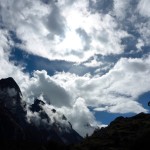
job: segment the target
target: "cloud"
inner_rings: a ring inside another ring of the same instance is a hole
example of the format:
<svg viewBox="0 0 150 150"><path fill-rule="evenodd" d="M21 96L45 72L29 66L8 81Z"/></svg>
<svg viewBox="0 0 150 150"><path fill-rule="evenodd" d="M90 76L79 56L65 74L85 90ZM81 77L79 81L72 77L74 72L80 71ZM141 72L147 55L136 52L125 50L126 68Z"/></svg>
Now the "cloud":
<svg viewBox="0 0 150 150"><path fill-rule="evenodd" d="M103 13L106 14L111 12L109 11L112 11L114 3L114 1L112 0L113 1L107 0L90 0L89 3L89 7L90 11L94 13L95 12Z"/></svg>
<svg viewBox="0 0 150 150"><path fill-rule="evenodd" d="M150 17L150 10L149 9L150 5L150 1L148 0L140 0L138 4L137 9L142 16L146 17Z"/></svg>
<svg viewBox="0 0 150 150"><path fill-rule="evenodd" d="M24 97L25 100L29 103L33 103L34 99L37 97L43 96L41 97L49 104L48 107L53 107L62 114L64 114L72 124L73 128L77 131L83 136L84 136L88 133L89 135L92 134L95 128L100 126L103 124L98 123L95 119L94 114L92 114L89 110L83 98L75 97L75 93L72 95L71 89L67 89L69 88L63 86L59 80L58 81L52 76L47 75L46 71L35 71L32 77L28 82L24 83L24 87L22 89ZM45 108L46 111L48 115L52 118L50 109ZM34 115L29 113L29 117L33 118ZM56 120L60 120L57 118L60 116L55 116ZM77 114L78 112L78 116L77 118Z"/></svg>
<svg viewBox="0 0 150 150"><path fill-rule="evenodd" d="M35 0L31 1L17 0L12 0L9 2L2 0L0 3L1 11L2 25L6 28L16 33L18 39L23 41L18 45L20 49L24 50L29 53L53 60L63 60L76 62L80 62L84 61L97 54L107 55L108 54L119 54L124 51L124 47L121 42L121 39L127 36L129 36L128 33L118 28L119 26L116 20L109 14L103 15L97 11L93 13L89 10L89 2L84 0L85 1L58 1L57 3L53 1L45 1Z"/></svg>
<svg viewBox="0 0 150 150"><path fill-rule="evenodd" d="M137 49L141 51L143 46L144 46L144 41L140 39L138 39L138 43L136 45Z"/></svg>
<svg viewBox="0 0 150 150"><path fill-rule="evenodd" d="M0 29L1 40L0 43L0 71L1 69L0 74L0 78L6 78L11 76L12 77L16 80L18 84L21 84L27 80L28 80L28 74L23 73L23 69L25 69L21 66L15 66L15 62L9 60L11 49L10 49L13 44L13 42L10 38L9 33L8 31L4 29Z"/></svg>
<svg viewBox="0 0 150 150"><path fill-rule="evenodd" d="M79 29L76 29L76 31L79 35L82 40L83 43L84 41L84 50L90 49L91 37L87 34L85 30L81 28L77 28Z"/></svg>
<svg viewBox="0 0 150 150"><path fill-rule="evenodd" d="M149 79L148 77L150 73L150 58L149 54L132 58L120 58L126 55L124 53L126 46L131 50L129 45L123 45L122 39L129 37L133 37L136 39L134 45L140 52L145 51L144 46L149 46L149 40L150 34L149 30L150 24L148 18L148 8L149 4L147 0L142 0L137 4L132 5L131 0L123 1L115 0L108 10L98 11L101 6L96 4L104 1L92 1L93 5L93 10L89 9L89 1L85 0L81 1L76 1L64 0L56 2L49 0L10 0L12 1L0 0L0 15L1 20L0 24L4 27L0 29L1 38L0 45L0 78L5 78L11 76L16 80L22 91L24 96L24 100L29 103L33 102L34 98L41 96L55 108L66 116L71 122L74 128L84 136L88 131L90 135L93 131L95 126L102 126L102 124L96 121L93 114L87 107L92 107L96 111L107 111L113 113L127 113L131 112L136 113L148 111L137 101L140 95L150 90ZM63 60L77 62L85 66L92 68L96 67L95 75L91 75L87 70L85 76L79 76L71 73L59 72L52 76L48 75L45 70L40 71L35 70L31 76L27 73L24 73L24 69L21 65L16 66L15 61L10 61L11 51L15 46L29 53L53 60ZM99 54L105 56L118 56L114 63L112 60L110 64L106 59L106 65L101 64L101 59L94 56ZM10 36L10 31L15 33L17 37L21 42L16 44L12 36ZM140 16L144 17L144 22L140 21ZM102 70L108 70L102 74L98 73ZM136 9L132 11L134 5Z"/></svg>
<svg viewBox="0 0 150 150"><path fill-rule="evenodd" d="M131 113L148 112L138 101L138 97L145 92L149 91L150 87L149 83L150 81L148 77L150 68L150 64L149 57L144 58L140 58L136 59L130 58L121 58L109 72L102 76L91 76L90 74L86 74L83 76L78 76L74 74L61 72L62 73L57 73L53 76L49 76L45 71L35 71L32 77L28 82L24 82L24 87L21 88L25 97L30 103L33 102L33 98L42 95L45 100L62 113L70 120L73 125L74 130L75 129L84 136L85 136L87 132L90 134L92 133L95 126L102 126L102 124L95 121L94 114L88 110L88 106L93 107L95 111L107 111L113 113L126 113L133 112ZM78 117L76 116L78 113Z"/></svg>
<svg viewBox="0 0 150 150"><path fill-rule="evenodd" d="M91 60L84 63L85 66L90 67L99 67L103 65L103 62L97 61L97 58L95 56L94 59Z"/></svg>
<svg viewBox="0 0 150 150"><path fill-rule="evenodd" d="M97 122L94 117L93 113L89 111L88 106L95 107L94 111L99 111L104 110L113 113L125 113L132 112L137 113L142 112L147 112L137 100L139 96L150 89L149 82L150 82L148 77L150 68L150 64L149 57L145 57L136 59L130 58L122 58L116 63L112 69L104 75L100 76L91 76L90 74L86 74L83 76L78 76L74 74L61 72L62 73L57 73L53 76L49 76L46 71L35 71L31 77L23 72L23 68L20 66L15 66L15 63L9 61L10 50L10 46L13 45L13 41L10 39L9 34L6 30L1 30L1 36L2 34L0 57L1 55L1 70L0 77L3 78L10 76L14 77L14 78L20 86L24 96L24 100L28 102L28 103L32 103L35 98L43 94L43 98L54 107L64 114L72 123L74 128L84 136L88 132L90 135L93 131L95 126L102 126L102 124ZM4 66L8 68L4 70ZM75 116L78 114L78 117Z"/></svg>
<svg viewBox="0 0 150 150"><path fill-rule="evenodd" d="M78 98L74 104L71 110L69 109L63 108L65 109L61 108L60 110L65 114L66 114L67 118L73 123L73 128L79 133L85 137L87 133L90 135L92 134L95 129L96 128L104 126L102 124L95 121L95 119L94 114L91 113L87 107L84 99L82 98Z"/></svg>
<svg viewBox="0 0 150 150"><path fill-rule="evenodd" d="M64 106L68 107L72 105L70 104L73 103L72 97L71 96L67 91L66 89L65 89L56 82L58 81L53 81L53 79L49 76L48 76L46 71L42 70L44 71L35 71L33 74L33 76L28 83L25 83L26 85L23 90L25 98L34 101L35 97L40 97L38 96L43 95L44 99L46 100L48 104L52 104L53 106L60 107Z"/></svg>
<svg viewBox="0 0 150 150"><path fill-rule="evenodd" d="M109 72L102 76L96 76L94 77L87 75L80 77L75 75L67 74L63 73L57 74L53 77L55 78L66 88L71 90L72 96L73 94L75 98L77 97L81 97L84 99L87 106L91 106L97 108L104 108L108 111L112 113L127 113L131 112L136 113L142 112L147 112L147 110L142 107L138 102L138 98L141 94L146 92L150 90L149 81L150 83L148 76L150 68L149 56L145 59L140 58L142 59L121 58ZM94 109L97 110L99 109Z"/></svg>
<svg viewBox="0 0 150 150"><path fill-rule="evenodd" d="M116 16L120 19L124 19L125 18L127 13L127 8L128 10L130 6L130 2L131 0L122 1L118 0L114 0L114 12Z"/></svg>
<svg viewBox="0 0 150 150"><path fill-rule="evenodd" d="M60 14L60 10L59 9L55 4L56 3L51 2L53 3L49 3L51 4L51 12L45 20L47 27L49 30L50 31L57 35L64 35L65 23L65 17L64 17Z"/></svg>
<svg viewBox="0 0 150 150"><path fill-rule="evenodd" d="M129 33L132 38L135 39L132 43L133 44L126 43L126 49L136 52L136 48L137 48L137 52L144 51L142 52L146 52L145 50L140 48L140 44L143 48L145 46L149 46L149 41L150 33L149 28L150 24L149 17L149 9L150 2L147 0L136 0L132 1L130 0L124 1L114 0L114 7L112 12L111 10L111 13L117 21L120 26L120 28L124 30ZM134 43L135 42L137 43Z"/></svg>
<svg viewBox="0 0 150 150"><path fill-rule="evenodd" d="M59 120L61 114L64 114L72 124L74 129L79 132L84 137L87 133L90 134L94 131L94 127L100 126L100 122L99 124L95 119L94 114L90 112L83 99L80 98L74 99L70 92L71 89L68 89L65 87L58 81L53 78L53 76L49 76L46 71L35 71L32 75L32 77L29 76L29 74L23 72L23 68L21 66L17 66L16 67L15 62L9 60L9 58L11 50L11 45L13 45L13 41L10 39L9 32L5 30L0 30L1 34L0 53L0 68L1 72L0 73L0 78L2 78L13 77L20 87L23 95L23 100L27 102L27 104L32 104L35 98L40 98L42 97L47 103L46 108L44 108L49 116L53 119ZM40 124L38 114L32 114L28 109L28 118L29 120L33 120ZM54 108L58 111L58 115L56 115L52 117L51 110L50 108ZM8 92L10 96L14 96L16 94L15 93L14 89L8 89ZM78 118L77 116L78 113Z"/></svg>
<svg viewBox="0 0 150 150"><path fill-rule="evenodd" d="M150 28L149 30L150 26L150 22L148 19L147 21L137 24L136 27L141 37L141 43L139 40L137 44L140 42L143 46L149 46L150 44L149 45L150 32ZM144 51L144 49L141 50Z"/></svg>

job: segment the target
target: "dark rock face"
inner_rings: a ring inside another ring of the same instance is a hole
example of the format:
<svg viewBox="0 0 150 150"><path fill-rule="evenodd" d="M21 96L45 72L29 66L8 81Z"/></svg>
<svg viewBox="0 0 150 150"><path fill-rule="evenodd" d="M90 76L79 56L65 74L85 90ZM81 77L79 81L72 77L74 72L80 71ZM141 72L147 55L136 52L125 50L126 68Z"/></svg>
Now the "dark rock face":
<svg viewBox="0 0 150 150"><path fill-rule="evenodd" d="M11 114L15 116L15 118L16 118L21 121L23 122L22 118L25 118L26 114L26 112L24 108L23 103L21 101L22 94L20 89L16 82L15 82L13 78L10 77L6 79L1 79L0 82L0 105L8 111L12 113Z"/></svg>
<svg viewBox="0 0 150 150"><path fill-rule="evenodd" d="M33 112L38 112L42 110L42 109L41 105L45 105L46 104L42 101L38 99L35 99L34 104L31 105L30 110Z"/></svg>
<svg viewBox="0 0 150 150"><path fill-rule="evenodd" d="M95 131L91 137L89 137L82 142L83 143L79 145L74 148L74 149L85 150L131 150L145 150L149 149L150 137L150 114L147 114L141 113L131 118L118 117L113 121L112 121L108 127L99 129Z"/></svg>
<svg viewBox="0 0 150 150"><path fill-rule="evenodd" d="M17 93L21 93L21 91L19 87L15 81L12 77L8 77L10 78L2 79L0 81L0 89L3 90L7 88L13 88L17 91L19 92Z"/></svg>
<svg viewBox="0 0 150 150"><path fill-rule="evenodd" d="M15 109L17 104L19 106L21 102L20 99L21 101L21 95L22 95L19 87L16 83L13 78L8 78L6 79L1 79L0 82L0 103L3 104L3 107L4 105L6 109L7 107L10 111L11 107L15 107Z"/></svg>
<svg viewBox="0 0 150 150"><path fill-rule="evenodd" d="M82 138L76 131L72 129L72 127L65 116L62 113L62 120L68 122L68 125L66 126L56 121L51 122L51 119L49 115L44 111L43 107L46 103L42 101L37 99L36 98L34 104L32 104L29 108L32 113L36 113L38 114L40 118L39 120L40 124L36 126L35 122L28 122L26 116L27 112L24 105L22 105L22 96L21 91L19 87L13 78L8 78L6 79L1 79L0 82L0 149L4 150L3 149L1 145L3 145L4 149L38 149L46 149L52 145L54 145L50 148L54 149L62 147L66 148L66 146L64 145L73 144L79 142L83 139ZM54 109L52 109L51 112L56 114L58 112Z"/></svg>
<svg viewBox="0 0 150 150"><path fill-rule="evenodd" d="M82 137L74 130L73 129L71 124L63 114L62 115L60 118L60 120L56 120L55 118L51 117L47 114L43 108L44 104L45 105L47 104L41 100L37 99L35 99L34 104L31 105L30 109L34 114L34 112L38 113L41 119L41 122L38 124L38 128L39 128L46 131L45 133L47 134L46 139L51 139L60 143L71 144L76 143L82 140ZM55 109L51 109L51 111L53 114L57 114L57 111ZM64 124L60 123L62 122L66 123ZM43 123L42 121L43 119L44 121ZM51 121L54 120L56 121ZM46 120L46 124L45 122Z"/></svg>

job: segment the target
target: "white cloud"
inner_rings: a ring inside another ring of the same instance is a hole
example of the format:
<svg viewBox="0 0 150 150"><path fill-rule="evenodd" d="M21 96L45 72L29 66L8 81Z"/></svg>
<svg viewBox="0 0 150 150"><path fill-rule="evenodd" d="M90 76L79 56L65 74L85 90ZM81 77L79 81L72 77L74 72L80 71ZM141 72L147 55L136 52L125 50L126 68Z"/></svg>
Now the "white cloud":
<svg viewBox="0 0 150 150"><path fill-rule="evenodd" d="M107 111L113 113L125 113L132 112L137 113L142 112L148 112L138 102L137 100L140 95L150 90L150 80L148 77L150 73L150 57L136 59L128 58L121 58L109 72L101 76L92 76L89 74L82 76L63 72L57 73L53 76L49 76L46 71L35 71L31 77L27 74L23 72L22 66L15 66L14 62L10 61L9 58L11 50L10 47L14 44L9 35L8 29L14 31L18 37L22 42L19 46L28 52L50 59L60 59L81 62L96 54L100 54L104 55L111 54L119 54L124 51L124 47L121 43L122 38L129 36L126 32L120 29L115 19L109 14L103 15L99 13L92 13L88 11L88 1L75 1L63 0L57 3L51 2L47 5L38 0L29 1L31 0L10 0L12 1L1 0L0 2L2 19L5 29L0 30L1 37L0 46L0 78L5 78L11 76L15 79L23 92L24 99L29 102L33 102L34 98L42 95L45 100L49 102L61 112L64 113L73 125L73 127L84 136L87 132L91 134L93 130L93 126L102 125L95 121L94 115L89 111L88 106L93 106L95 111ZM136 45L138 49L142 49L143 43L149 41L149 22L148 22L135 25L141 35L141 38ZM125 17L124 13L128 7L129 1L123 2L115 0L115 4L114 8L118 17L123 18ZM86 66L95 67L100 66L98 71L101 69L100 62L95 58L89 62L85 63ZM146 8L147 1L143 1L141 0L138 7L139 10L142 15L147 15L143 8Z"/></svg>
<svg viewBox="0 0 150 150"><path fill-rule="evenodd" d="M57 79L52 76L47 75L46 71L35 71L32 78L31 77L29 81L24 83L24 87L22 87L23 95L25 100L29 103L33 103L34 99L42 95L42 96L47 103L53 105L48 107L53 107L57 110L64 114L72 124L73 128L77 131L83 136L85 136L87 132L89 135L94 132L95 127L101 126L101 124L96 121L94 115L89 110L86 105L85 100L82 98L78 98L71 92L75 92L76 91L72 91L62 84ZM51 110L46 108L45 109L49 116L51 116ZM55 120L59 120L57 115L53 117L57 119ZM33 116L31 113L31 117ZM78 118L77 116L78 113Z"/></svg>
<svg viewBox="0 0 150 150"><path fill-rule="evenodd" d="M96 77L86 76L80 77L75 75L67 74L63 73L57 74L53 77L61 84L67 89L71 89L70 92L73 95L75 100L77 97L81 97L84 99L87 106L92 106L98 108L100 108L95 110L99 110L103 108L108 111L114 113L125 113L131 112L138 113L144 111L142 112L147 112L138 102L137 100L140 95L150 90L150 86L149 83L150 81L148 77L150 72L150 64L149 57L145 59L139 59L123 58L119 60L116 64L109 72L102 76L94 76Z"/></svg>
<svg viewBox="0 0 150 150"><path fill-rule="evenodd" d="M12 44L12 41L8 38L9 34L4 30L1 31L2 38L1 42L0 61L2 65L0 67L1 70L0 75L1 78L5 78L11 75L15 79L20 86L24 96L24 100L31 103L33 102L34 98L43 95L44 99L51 103L55 107L61 112L65 114L68 119L73 124L73 128L75 129L83 135L87 133L91 134L93 130L93 126L101 126L103 125L96 122L93 114L89 110L87 106L91 106L95 107L95 111L101 111L102 109L108 111L112 113L126 113L131 112L138 113L142 111L145 112L147 111L136 101L139 95L143 94L145 92L149 91L150 87L150 81L148 77L150 72L150 61L149 57L141 59L121 58L109 72L102 76L96 76L94 77L89 74L87 74L81 77L73 74L67 73L58 73L54 76L50 76L44 71L35 71L30 79L28 74L23 73L21 66L15 66L14 63L9 61L9 55L10 50L9 43ZM78 114L78 117L75 116Z"/></svg>
<svg viewBox="0 0 150 150"><path fill-rule="evenodd" d="M84 99L82 98L78 98L74 104L73 105L71 109L67 108L60 108L60 111L64 113L70 121L72 124L74 129L83 136L86 136L87 132L90 136L92 134L95 129L95 128L103 126L103 125L95 121L95 119L94 114L91 113L87 107Z"/></svg>
<svg viewBox="0 0 150 150"><path fill-rule="evenodd" d="M24 73L23 72L23 67L19 66L15 66L14 63L15 62L10 62L9 59L10 54L11 50L10 52L10 47L13 43L10 38L9 35L8 31L4 29L5 30L0 29L1 40L0 43L0 71L1 69L0 74L0 78L6 78L11 76L12 77L16 80L18 84L22 84L24 82L28 79L28 75Z"/></svg>
<svg viewBox="0 0 150 150"><path fill-rule="evenodd" d="M143 46L149 46L150 30L150 20L149 22L150 12L149 8L150 6L150 1L148 0L137 0L133 1L129 0L124 1L122 0L114 0L114 8L112 12L111 12L113 16L117 18L120 23L120 26L125 30L131 33L132 34L135 39L137 39L137 44L135 45L139 51L144 51L144 50L140 48ZM139 37L140 39L139 41L138 39ZM134 32L132 33L130 32Z"/></svg>
<svg viewBox="0 0 150 150"><path fill-rule="evenodd" d="M35 71L33 74L33 76L28 83L25 83L25 85L23 89L22 89L24 93L25 98L31 100L31 99L33 100L36 98L34 97L38 97L42 94L44 98L48 103L53 105L57 107L61 107L64 106L68 107L72 105L73 101L71 96L67 91L66 89L59 85L60 84L56 82L58 81L53 81L53 79L49 76L48 76L46 71L42 70L44 71Z"/></svg>
<svg viewBox="0 0 150 150"><path fill-rule="evenodd" d="M2 78L13 77L20 87L23 94L23 100L30 104L33 103L34 99L42 96L44 100L45 100L49 103L51 103L51 105L47 104L47 108L44 108L50 117L51 113L50 114L51 110L49 111L48 107L52 108L56 108L60 114L64 114L72 124L74 129L79 132L82 136L86 136L86 133L90 134L94 131L94 127L92 126L99 126L99 125L96 121L93 114L89 110L85 104L83 99L74 99L74 96L71 95L70 90L72 90L65 87L54 78L49 76L46 71L35 71L31 77L23 72L23 68L20 66L15 66L14 62L13 62L9 60L9 56L11 51L10 47L10 43L13 44L9 36L8 32L4 30L0 30L1 34L0 49L0 78ZM38 114L33 114L28 111L28 117L29 117L38 123L40 123L38 120ZM8 89L8 94L9 92L10 96L14 96L16 94L15 93L14 89ZM53 115L52 119L60 120L59 119L60 115ZM78 113L78 117L76 116Z"/></svg>
<svg viewBox="0 0 150 150"><path fill-rule="evenodd" d="M150 44L149 45L150 31L150 21L148 20L149 21L139 23L135 25L141 37L141 41L137 41L139 42L136 44L139 44L137 45L142 44L142 46L149 46Z"/></svg>
<svg viewBox="0 0 150 150"><path fill-rule="evenodd" d="M116 16L120 19L124 19L126 16L127 11L128 11L130 5L130 1L132 0L124 0L126 1L122 0L114 0L114 12Z"/></svg>
<svg viewBox="0 0 150 150"><path fill-rule="evenodd" d="M148 0L140 0L138 4L137 9L142 16L146 17L150 17L150 8L149 10L150 6L150 1Z"/></svg>
<svg viewBox="0 0 150 150"><path fill-rule="evenodd" d="M103 63L99 61L98 62L96 57L93 57L95 58L83 64L86 66L89 67L100 67Z"/></svg>
<svg viewBox="0 0 150 150"><path fill-rule="evenodd" d="M96 122L93 114L89 110L87 106L95 107L94 111L107 111L113 113L126 113L133 112L131 113L148 112L143 107L137 100L139 96L145 92L149 91L150 87L149 83L150 83L148 76L150 72L150 62L148 57L144 59L139 59L123 58L118 61L115 65L109 72L102 76L96 76L94 77L88 74L81 77L74 74L66 73L57 73L56 75L52 76L47 75L46 71L35 71L32 78L28 82L24 82L24 87L22 87L23 93L27 97L31 100L31 98L40 96L40 94L43 94L44 99L48 101L50 100L51 104L62 113L72 122L73 128L84 136L85 136L87 132L90 134L93 132L93 126L101 126L103 125Z"/></svg>
<svg viewBox="0 0 150 150"><path fill-rule="evenodd" d="M138 39L138 41L136 45L137 49L140 51L141 51L143 46L144 46L144 41L140 39Z"/></svg>
<svg viewBox="0 0 150 150"><path fill-rule="evenodd" d="M89 10L89 2L85 0L83 1L59 1L56 3L51 1L47 4L43 3L39 0L35 0L31 1L27 0L10 0L12 1L1 0L0 4L1 8L1 14L3 25L10 30L16 32L18 38L22 40L21 48L29 53L47 58L52 60L56 59L72 61L79 62L87 60L88 58L97 54L101 54L105 55L110 54L118 54L124 52L124 47L121 43L121 39L129 35L125 31L117 29L118 25L111 15L102 15L96 12L92 14Z"/></svg>

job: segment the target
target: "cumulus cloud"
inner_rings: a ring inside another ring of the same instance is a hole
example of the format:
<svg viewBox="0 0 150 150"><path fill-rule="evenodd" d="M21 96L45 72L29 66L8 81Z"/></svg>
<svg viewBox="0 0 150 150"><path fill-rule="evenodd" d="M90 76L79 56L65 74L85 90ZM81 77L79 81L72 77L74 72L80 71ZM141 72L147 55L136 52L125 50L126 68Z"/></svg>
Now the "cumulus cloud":
<svg viewBox="0 0 150 150"><path fill-rule="evenodd" d="M89 110L84 102L84 100L77 98L79 99L74 99L69 90L66 88L60 83L52 77L48 75L46 71L35 71L31 77L27 74L23 72L23 68L20 66L15 66L15 63L9 60L9 58L11 50L11 45L13 45L13 43L9 37L9 32L5 30L0 30L1 34L0 53L0 70L1 68L0 77L1 78L13 77L20 87L23 94L23 100L27 102L27 104L32 104L35 98L39 98L44 100L47 102L47 106L44 108L48 115L53 119L60 120L61 115L64 114L72 124L74 129L79 132L84 137L87 133L91 134L94 130L95 125L96 127L100 125L95 119L94 115ZM34 119L35 122L40 124L38 114L32 114L29 110L28 112L28 116L30 119ZM8 92L10 96L14 96L15 94L15 90L13 89L8 89ZM61 113L57 113L58 115L53 114L53 118L51 115L51 109L54 108L59 112ZM80 113L78 117L76 115L80 109Z"/></svg>
<svg viewBox="0 0 150 150"><path fill-rule="evenodd" d="M148 77L150 68L150 61L149 57L143 58L134 59L130 58L123 58L118 61L115 65L109 72L102 76L91 76L90 74L86 74L83 76L78 76L74 74L61 72L62 73L57 73L53 76L49 76L46 71L35 71L31 77L23 72L21 66L17 66L12 62L9 61L10 50L10 46L13 42L8 38L9 34L6 30L1 31L2 36L0 56L1 56L1 65L1 70L0 77L3 78L10 76L14 77L14 78L20 86L24 96L24 100L32 104L34 99L42 95L45 100L54 107L64 114L70 120L72 124L74 129L81 133L84 137L86 133L92 134L95 126L102 126L102 124L97 122L94 117L93 113L89 111L88 106L93 106L95 111L99 111L104 110L113 113L125 113L132 112L137 113L142 112L148 112L140 105L137 100L140 95L145 92L149 91L150 88L149 83L150 82ZM7 69L4 69L4 66L7 67Z"/></svg>
<svg viewBox="0 0 150 150"><path fill-rule="evenodd" d="M97 108L98 107L99 109L94 109L96 110L100 110L100 108L103 108L108 111L114 113L125 113L131 112L138 113L144 111L142 112L147 112L147 110L142 107L138 102L137 100L139 96L143 93L147 92L150 88L149 83L150 82L148 77L150 64L149 61L149 57L145 59L139 59L123 58L118 61L115 65L109 72L102 76L98 76L92 77L88 75L81 77L75 75L67 74L59 74L55 75L55 78L61 82L66 88L71 89L72 95L74 95L74 97L80 97L84 98L87 106L92 106Z"/></svg>
<svg viewBox="0 0 150 150"><path fill-rule="evenodd" d="M36 95L36 97L39 97L40 95L44 95L43 96L48 103L53 105L57 107L61 107L64 106L69 107L73 101L71 96L67 91L66 89L59 85L60 84L56 82L58 81L53 81L53 79L49 76L48 76L46 71L35 71L32 78L30 78L30 82L26 83L26 88L25 85L23 91L25 91L24 94L26 98L30 100L32 99L34 100Z"/></svg>
<svg viewBox="0 0 150 150"><path fill-rule="evenodd" d="M88 132L90 135L93 131L93 127L103 125L96 122L93 114L89 111L88 106L93 106L95 111L100 111L104 110L112 113L126 113L133 112L131 113L147 112L137 100L140 95L148 91L149 91L150 87L149 83L150 81L148 77L150 68L150 61L149 57L145 58L141 58L137 59L125 58L120 59L115 65L109 72L102 76L94 76L94 77L89 74L85 74L84 76L78 76L74 74L68 73L58 73L53 76L47 75L46 71L35 71L32 77L28 82L24 82L22 89L24 95L28 102L32 103L33 98L40 96L42 94L45 100L58 110L66 115L73 125L73 128L80 132L84 136ZM78 113L78 117L76 116Z"/></svg>
<svg viewBox="0 0 150 150"><path fill-rule="evenodd" d="M72 124L73 128L77 131L83 136L85 136L88 132L88 134L92 134L95 128L100 126L103 124L101 124L96 121L93 113L89 111L84 99L75 96L76 94L74 93L72 96L72 92L75 92L68 88L62 84L58 81L52 76L47 75L46 71L35 71L32 78L31 77L29 81L25 83L24 82L24 87L22 87L24 98L28 103L32 104L34 100L37 96L38 97L42 96L42 100L43 99L48 103L47 107L44 108L52 120L52 116L57 120L58 120L59 116L58 116L51 115L51 109L47 109L48 107L50 108L54 107L56 110L61 112L61 114L64 114ZM31 118L34 118L36 114L29 113L28 117L29 116L31 116ZM78 116L77 118L77 114L78 112ZM37 119L36 122L38 122Z"/></svg>
<svg viewBox="0 0 150 150"><path fill-rule="evenodd" d="M73 123L73 128L79 133L85 137L87 133L90 135L92 134L95 129L96 128L104 126L100 123L95 121L95 117L94 116L89 110L87 107L87 106L84 99L79 97L75 102L73 105L72 109L71 110L69 109L63 108L65 109L61 108L61 113L62 111L65 115L66 113L67 118Z"/></svg>

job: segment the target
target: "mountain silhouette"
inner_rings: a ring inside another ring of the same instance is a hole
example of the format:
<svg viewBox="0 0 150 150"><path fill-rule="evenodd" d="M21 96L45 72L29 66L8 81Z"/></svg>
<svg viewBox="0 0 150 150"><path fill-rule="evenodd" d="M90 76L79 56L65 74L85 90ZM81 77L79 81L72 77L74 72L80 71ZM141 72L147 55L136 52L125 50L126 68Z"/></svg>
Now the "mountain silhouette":
<svg viewBox="0 0 150 150"><path fill-rule="evenodd" d="M147 150L149 149L150 139L150 114L141 113L132 117L126 118L122 117L122 116L117 118L108 125L108 127L103 128L95 130L95 131L92 135L92 136L86 138L81 144L77 145L72 149L75 150Z"/></svg>
<svg viewBox="0 0 150 150"><path fill-rule="evenodd" d="M47 105L45 101L35 98L34 103L29 105L22 101L22 95L21 91L19 87L13 78L0 79L0 149L3 150L52 150L102 150L148 150L150 141L150 114L141 113L136 115L132 117L124 117L120 116L110 123L106 128L96 129L92 135L83 139L72 127L71 123L66 118L65 114L58 114L57 109L50 108L48 113L44 110ZM29 119L27 114L29 110L32 115ZM56 118L53 116L58 116L60 117Z"/></svg>
<svg viewBox="0 0 150 150"><path fill-rule="evenodd" d="M32 146L32 149L46 149L47 146L50 145L54 148L63 147L67 145L74 144L80 142L83 138L73 129L71 124L67 119L64 114L58 114L61 118L58 120L53 118L46 113L43 107L47 104L43 101L38 99L35 99L34 103L29 106L29 109L27 109L25 102L22 101L22 94L20 89L16 82L15 82L13 78L9 77L11 78L1 79L0 82L0 149L30 149ZM27 111L30 111L33 115L36 114L36 115L32 117L31 116L30 121L28 121ZM57 114L57 110L53 109L51 110L52 114L58 115ZM38 115L37 119L36 116L37 115Z"/></svg>

